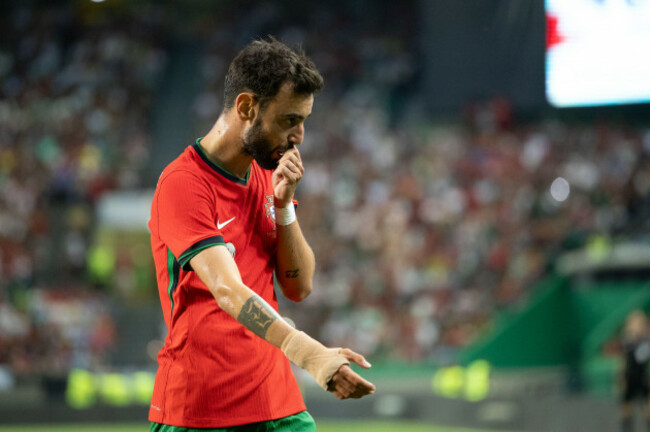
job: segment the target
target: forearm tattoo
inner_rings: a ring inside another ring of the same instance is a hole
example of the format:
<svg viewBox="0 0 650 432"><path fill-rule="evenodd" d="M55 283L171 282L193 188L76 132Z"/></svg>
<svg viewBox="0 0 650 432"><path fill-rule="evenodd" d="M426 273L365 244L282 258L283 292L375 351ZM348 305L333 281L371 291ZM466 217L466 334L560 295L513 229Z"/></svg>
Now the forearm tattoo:
<svg viewBox="0 0 650 432"><path fill-rule="evenodd" d="M292 270L288 270L285 272L285 276L288 278L297 278L299 275L299 269L296 269Z"/></svg>
<svg viewBox="0 0 650 432"><path fill-rule="evenodd" d="M262 298L255 294L248 299L244 304L237 318L238 321L255 334L261 338L265 338L268 329L277 318L277 314Z"/></svg>

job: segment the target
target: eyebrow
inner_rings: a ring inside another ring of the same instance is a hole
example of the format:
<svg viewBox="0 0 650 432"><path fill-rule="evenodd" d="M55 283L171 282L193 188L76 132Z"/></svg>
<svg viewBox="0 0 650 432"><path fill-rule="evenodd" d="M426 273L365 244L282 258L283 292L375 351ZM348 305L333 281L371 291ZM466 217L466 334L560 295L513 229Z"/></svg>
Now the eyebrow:
<svg viewBox="0 0 650 432"><path fill-rule="evenodd" d="M297 118L303 120L304 120L310 116L312 114L310 113L306 116L296 113L290 113L288 114L284 114L283 117L288 118Z"/></svg>

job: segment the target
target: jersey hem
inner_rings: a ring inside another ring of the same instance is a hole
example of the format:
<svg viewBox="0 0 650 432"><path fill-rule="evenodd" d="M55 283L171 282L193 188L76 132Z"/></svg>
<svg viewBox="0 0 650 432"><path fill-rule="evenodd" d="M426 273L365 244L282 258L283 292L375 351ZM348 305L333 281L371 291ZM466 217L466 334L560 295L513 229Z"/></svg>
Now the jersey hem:
<svg viewBox="0 0 650 432"><path fill-rule="evenodd" d="M195 419L182 421L183 424L171 424L176 422L167 423L157 420L153 420L151 416L147 419L151 422L170 426L190 428L215 429L233 427L255 423L271 421L280 419L298 414L307 410L303 402L302 408L300 408L289 410L285 413L281 413L273 415L268 418L261 418L257 416L248 416L236 417L228 419L226 423L214 423L213 420L204 420L200 421Z"/></svg>

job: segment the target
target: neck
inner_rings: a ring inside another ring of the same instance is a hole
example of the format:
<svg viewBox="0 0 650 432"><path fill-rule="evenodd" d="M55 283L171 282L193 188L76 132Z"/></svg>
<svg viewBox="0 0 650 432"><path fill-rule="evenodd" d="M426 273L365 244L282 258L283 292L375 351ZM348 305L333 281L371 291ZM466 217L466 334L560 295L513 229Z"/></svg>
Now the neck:
<svg viewBox="0 0 650 432"><path fill-rule="evenodd" d="M210 131L200 142L201 146L210 160L227 171L241 178L245 177L250 167L253 158L242 151L241 137L239 128L232 127L232 123L229 119L228 113L222 113Z"/></svg>

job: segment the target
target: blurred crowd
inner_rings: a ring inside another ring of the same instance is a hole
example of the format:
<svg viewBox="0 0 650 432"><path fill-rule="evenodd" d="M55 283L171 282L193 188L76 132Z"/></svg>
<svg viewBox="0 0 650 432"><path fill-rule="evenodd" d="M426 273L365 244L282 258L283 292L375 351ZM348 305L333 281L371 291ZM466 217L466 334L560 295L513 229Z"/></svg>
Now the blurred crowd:
<svg viewBox="0 0 650 432"><path fill-rule="evenodd" d="M323 4L319 2L292 2L285 0L265 3L250 1L225 3L217 13L206 14L194 30L205 43L200 70L205 85L193 104L197 119L195 130L197 134L204 134L209 130L221 111L224 79L229 63L241 48L253 39L272 35L290 46L303 48L314 61L326 80L326 89L320 98L343 100L346 96L357 100L369 97L365 90L382 95L379 102L391 121L405 114L399 109L416 88L418 52L417 4L411 0L394 4L389 8L376 8L371 1L348 2L336 0ZM408 23L412 25L396 26L395 22Z"/></svg>
<svg viewBox="0 0 650 432"><path fill-rule="evenodd" d="M149 119L154 92L166 62L165 38L156 13L95 13L93 8L71 3L60 3L54 6L36 9L27 5L10 8L0 20L0 211L0 364L10 364L15 371L25 374L69 369L70 365L86 366L98 362L93 342L112 325L109 313L95 303L107 303L103 293L92 290L86 277L86 260L93 233L96 201L105 191L141 188L140 174L151 150ZM43 312L58 310L64 315Z"/></svg>
<svg viewBox="0 0 650 432"><path fill-rule="evenodd" d="M248 40L240 35L276 35L287 43L305 48L326 77L326 89L317 97L301 151L307 172L297 192L301 225L317 256L317 267L314 294L301 305L286 304L284 310L302 327L331 346L351 346L372 357L401 360L452 359L456 351L472 342L499 309L524 298L562 250L583 246L591 234L606 234L625 222L629 209L650 193L650 130L616 123L566 125L559 121L516 123L509 102L499 98L470 104L454 123L435 124L423 117L420 103L411 90L417 74L417 27L390 26L390 20L416 22L413 7L387 11L321 8L308 15L296 7L297 21L280 6L267 4L252 11L235 8L222 13L218 25L207 25L203 37L207 41L201 69L206 84L194 103L197 120L195 136L205 135L219 115L227 63ZM230 24L244 22L245 33Z"/></svg>
<svg viewBox="0 0 650 432"><path fill-rule="evenodd" d="M349 103L319 104L302 151L307 173L299 191L301 224L316 253L318 262L317 281L313 296L306 303L314 328L331 345L354 346L366 353L398 359L452 359L456 350L471 343L498 310L524 299L561 251L583 246L593 233L607 234L626 219L628 207L648 196L650 189L650 129L617 125L569 125L552 121L521 125L513 124L506 102L498 100L471 107L463 123L425 126L420 129L404 128L387 129L383 112L370 105L358 106Z"/></svg>
<svg viewBox="0 0 650 432"><path fill-rule="evenodd" d="M314 294L300 305L284 304L282 312L292 317L300 327L330 345L349 346L374 358L418 361L451 359L458 349L472 342L499 309L525 298L562 250L581 246L592 233L606 233L624 222L630 207L650 193L650 132L642 127L613 123L569 125L558 121L517 122L507 101L499 99L476 102L453 122L433 123L419 109L416 12L412 2L404 2L389 11L341 2L324 3L306 13L299 4L288 10L282 2L224 2L217 13L197 16L191 35L204 44L199 73L205 83L194 104L196 137L207 133L221 110L223 78L231 57L252 38L272 34L289 44L303 46L325 75L326 89L317 97L301 151L307 172L297 192L299 223L318 258ZM152 102L167 61L170 25L156 8L98 15L89 10L60 6L37 11L18 8L2 20L0 58L0 362L21 374L109 362L116 336L108 295L89 281L85 273L97 199L107 190L132 190L143 186L141 178L151 150ZM387 25L393 20L415 23L411 26ZM151 299L157 301L156 288L151 286Z"/></svg>

